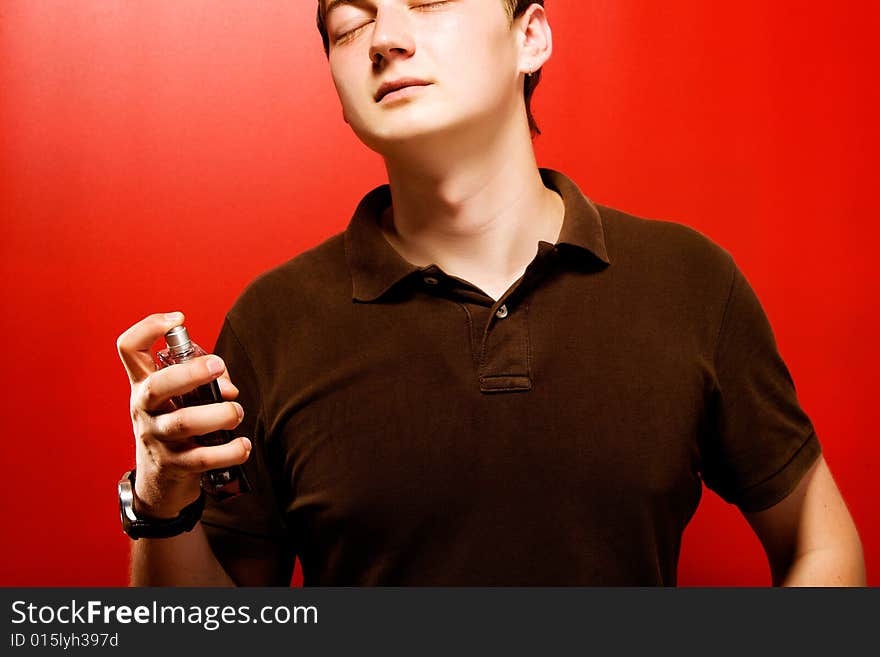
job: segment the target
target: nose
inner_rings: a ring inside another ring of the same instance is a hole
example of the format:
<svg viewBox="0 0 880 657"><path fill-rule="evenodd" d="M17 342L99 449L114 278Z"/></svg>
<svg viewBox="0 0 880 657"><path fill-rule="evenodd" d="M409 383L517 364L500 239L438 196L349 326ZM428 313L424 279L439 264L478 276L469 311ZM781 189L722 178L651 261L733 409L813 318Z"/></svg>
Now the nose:
<svg viewBox="0 0 880 657"><path fill-rule="evenodd" d="M415 41L408 13L408 7L404 6L384 5L377 10L370 48L370 59L377 68L395 57L410 57L415 51Z"/></svg>

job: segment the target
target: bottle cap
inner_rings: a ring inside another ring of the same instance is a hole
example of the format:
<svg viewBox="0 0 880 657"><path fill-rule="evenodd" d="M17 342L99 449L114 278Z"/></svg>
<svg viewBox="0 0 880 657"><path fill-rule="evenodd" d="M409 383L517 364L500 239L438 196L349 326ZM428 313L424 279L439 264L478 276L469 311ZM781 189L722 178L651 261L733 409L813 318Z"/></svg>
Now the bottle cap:
<svg viewBox="0 0 880 657"><path fill-rule="evenodd" d="M192 344L185 326L178 326L171 329L165 334L165 338L167 346L173 353L180 353L189 349Z"/></svg>

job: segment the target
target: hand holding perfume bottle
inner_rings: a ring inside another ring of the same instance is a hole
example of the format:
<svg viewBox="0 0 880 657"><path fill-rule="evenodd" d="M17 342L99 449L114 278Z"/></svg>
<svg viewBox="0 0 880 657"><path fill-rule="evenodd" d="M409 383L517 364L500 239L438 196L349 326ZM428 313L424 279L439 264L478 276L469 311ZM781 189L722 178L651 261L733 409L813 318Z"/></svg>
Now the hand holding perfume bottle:
<svg viewBox="0 0 880 657"><path fill-rule="evenodd" d="M131 384L130 409L136 446L136 473L132 478L133 504L135 512L151 518L173 518L203 493L223 498L243 493L250 488L239 466L247 461L252 446L248 437L235 437L232 431L240 424L245 410L235 401L238 391L230 380L222 359L208 354L190 340L183 327L183 313L151 314L127 329L117 340L117 348ZM166 348L154 355L151 350L155 342L167 334Z"/></svg>
<svg viewBox="0 0 880 657"><path fill-rule="evenodd" d="M165 334L166 348L156 353L157 365L160 369L174 365L187 362L199 357L209 355L200 346L191 340L185 326L176 326ZM224 499L250 491L250 486L241 467L237 466L207 471L202 474L201 485L204 491L218 499ZM215 379L171 399L176 409L222 402L223 400L217 380ZM221 429L193 437L196 443L203 446L214 446L230 443L235 437L230 430Z"/></svg>

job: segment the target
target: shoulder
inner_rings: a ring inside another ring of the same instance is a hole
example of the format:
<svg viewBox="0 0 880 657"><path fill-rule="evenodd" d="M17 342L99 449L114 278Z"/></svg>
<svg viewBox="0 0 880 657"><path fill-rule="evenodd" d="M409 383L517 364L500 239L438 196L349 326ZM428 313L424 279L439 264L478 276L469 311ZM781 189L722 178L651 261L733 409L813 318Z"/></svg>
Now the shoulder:
<svg viewBox="0 0 880 657"><path fill-rule="evenodd" d="M697 229L674 220L640 217L612 207L595 204L601 216L608 251L612 266L661 277L683 278L692 280L695 276L730 288L736 267L732 254L724 247Z"/></svg>
<svg viewBox="0 0 880 657"><path fill-rule="evenodd" d="M668 219L648 218L634 215L619 209L596 204L602 219L604 229L614 255L625 257L651 257L659 259L673 257L677 259L693 259L725 268L729 268L732 257L728 250L700 231L683 223Z"/></svg>
<svg viewBox="0 0 880 657"><path fill-rule="evenodd" d="M337 233L316 246L305 251L285 262L264 272L250 282L236 300L228 314L231 321L239 320L251 323L261 320L277 320L286 315L302 316L304 311L340 298L350 298L350 277L344 251L343 233Z"/></svg>

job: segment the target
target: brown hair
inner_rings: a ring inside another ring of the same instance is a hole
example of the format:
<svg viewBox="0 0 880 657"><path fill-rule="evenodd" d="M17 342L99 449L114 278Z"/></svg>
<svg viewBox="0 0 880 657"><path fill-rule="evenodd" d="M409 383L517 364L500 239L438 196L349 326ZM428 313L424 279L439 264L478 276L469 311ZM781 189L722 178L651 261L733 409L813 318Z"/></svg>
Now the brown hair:
<svg viewBox="0 0 880 657"><path fill-rule="evenodd" d="M535 89L541 80L541 68L530 75L526 76L524 84L524 97L530 132L533 138L541 134L531 110L531 100ZM524 13L531 4L538 4L544 7L544 0L501 0L511 22ZM329 58L329 37L325 22L325 0L318 0L317 17L317 26L322 38L325 53Z"/></svg>

